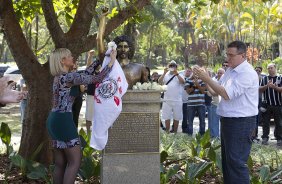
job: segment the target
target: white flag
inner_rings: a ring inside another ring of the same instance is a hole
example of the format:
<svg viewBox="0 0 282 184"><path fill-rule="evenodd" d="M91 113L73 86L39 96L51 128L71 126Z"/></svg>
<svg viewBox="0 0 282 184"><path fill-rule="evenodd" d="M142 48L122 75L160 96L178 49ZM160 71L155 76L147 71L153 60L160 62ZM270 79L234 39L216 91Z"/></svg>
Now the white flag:
<svg viewBox="0 0 282 184"><path fill-rule="evenodd" d="M122 111L122 101L121 97L126 93L128 86L124 73L118 61L116 60L113 65L110 73L106 76L102 82L96 85L94 96L94 114L92 124L92 130L91 137L90 146L97 150L101 150L105 148L108 138L108 129L112 126L114 122ZM102 69L110 62L110 57L108 56L112 49L113 48L107 49L106 55L103 62Z"/></svg>

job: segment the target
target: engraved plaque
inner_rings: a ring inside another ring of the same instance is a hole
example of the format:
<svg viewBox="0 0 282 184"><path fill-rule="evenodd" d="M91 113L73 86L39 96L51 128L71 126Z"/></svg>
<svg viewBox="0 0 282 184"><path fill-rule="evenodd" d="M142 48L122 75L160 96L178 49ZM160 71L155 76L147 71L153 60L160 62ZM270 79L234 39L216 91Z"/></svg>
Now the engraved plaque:
<svg viewBox="0 0 282 184"><path fill-rule="evenodd" d="M110 153L134 153L155 152L159 152L159 113L141 112L122 112L118 118L115 122L112 128L109 129L109 137L108 142L104 151L105 154Z"/></svg>

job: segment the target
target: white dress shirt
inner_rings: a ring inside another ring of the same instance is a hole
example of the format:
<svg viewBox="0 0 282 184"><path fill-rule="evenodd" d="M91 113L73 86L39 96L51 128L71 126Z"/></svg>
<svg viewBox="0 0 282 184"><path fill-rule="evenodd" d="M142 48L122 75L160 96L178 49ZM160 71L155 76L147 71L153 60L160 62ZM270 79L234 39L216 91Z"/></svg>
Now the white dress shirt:
<svg viewBox="0 0 282 184"><path fill-rule="evenodd" d="M258 101L259 83L259 79L257 74L251 65L245 60L245 61L232 70L232 68L228 68L224 75L223 75L219 81L219 84L224 87L230 100L226 100L223 98L221 98L217 110L217 114L223 117L245 117L254 116L258 114Z"/></svg>

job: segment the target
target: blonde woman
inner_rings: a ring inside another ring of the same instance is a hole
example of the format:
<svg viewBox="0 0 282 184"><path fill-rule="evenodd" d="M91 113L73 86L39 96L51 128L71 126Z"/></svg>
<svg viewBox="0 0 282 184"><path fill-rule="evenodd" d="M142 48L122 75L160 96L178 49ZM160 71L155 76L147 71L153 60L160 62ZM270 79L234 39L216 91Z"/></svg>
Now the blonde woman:
<svg viewBox="0 0 282 184"><path fill-rule="evenodd" d="M73 97L71 87L75 85L98 83L102 81L105 76L109 73L116 57L116 51L112 51L110 55L111 61L98 75L94 75L94 72L100 63L94 62L82 73L74 72L69 72L74 64L73 58L70 51L65 48L58 48L50 54L50 73L54 76L53 87L53 105L47 121L47 128L53 142L55 167L53 175L54 184L62 184L60 183L69 184L74 183L81 161L81 155L80 142L76 128L73 120L72 109L72 105L75 97Z"/></svg>

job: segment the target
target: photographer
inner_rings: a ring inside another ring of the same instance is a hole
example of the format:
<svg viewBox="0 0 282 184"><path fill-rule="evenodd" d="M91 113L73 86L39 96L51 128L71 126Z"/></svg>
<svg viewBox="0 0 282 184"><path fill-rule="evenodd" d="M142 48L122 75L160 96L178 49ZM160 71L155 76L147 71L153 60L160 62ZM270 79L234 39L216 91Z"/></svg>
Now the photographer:
<svg viewBox="0 0 282 184"><path fill-rule="evenodd" d="M164 94L164 96L162 108L162 117L165 121L165 124L167 133L171 132L170 131L170 121L172 113L173 115L173 132L176 133L178 128L179 121L182 120L183 116L182 111L182 95L184 80L179 74L177 70L177 64L173 59L168 65L168 67L164 69L164 73L162 75L159 79L159 83L167 85L167 89Z"/></svg>
<svg viewBox="0 0 282 184"><path fill-rule="evenodd" d="M202 136L205 132L205 95L206 87L202 80L199 79L194 76L196 75L192 75L191 77L186 79L185 83L184 88L188 94L187 112L188 116L188 130L186 131L191 137L193 134L193 121L196 114L197 113L199 118L200 126L199 132Z"/></svg>

